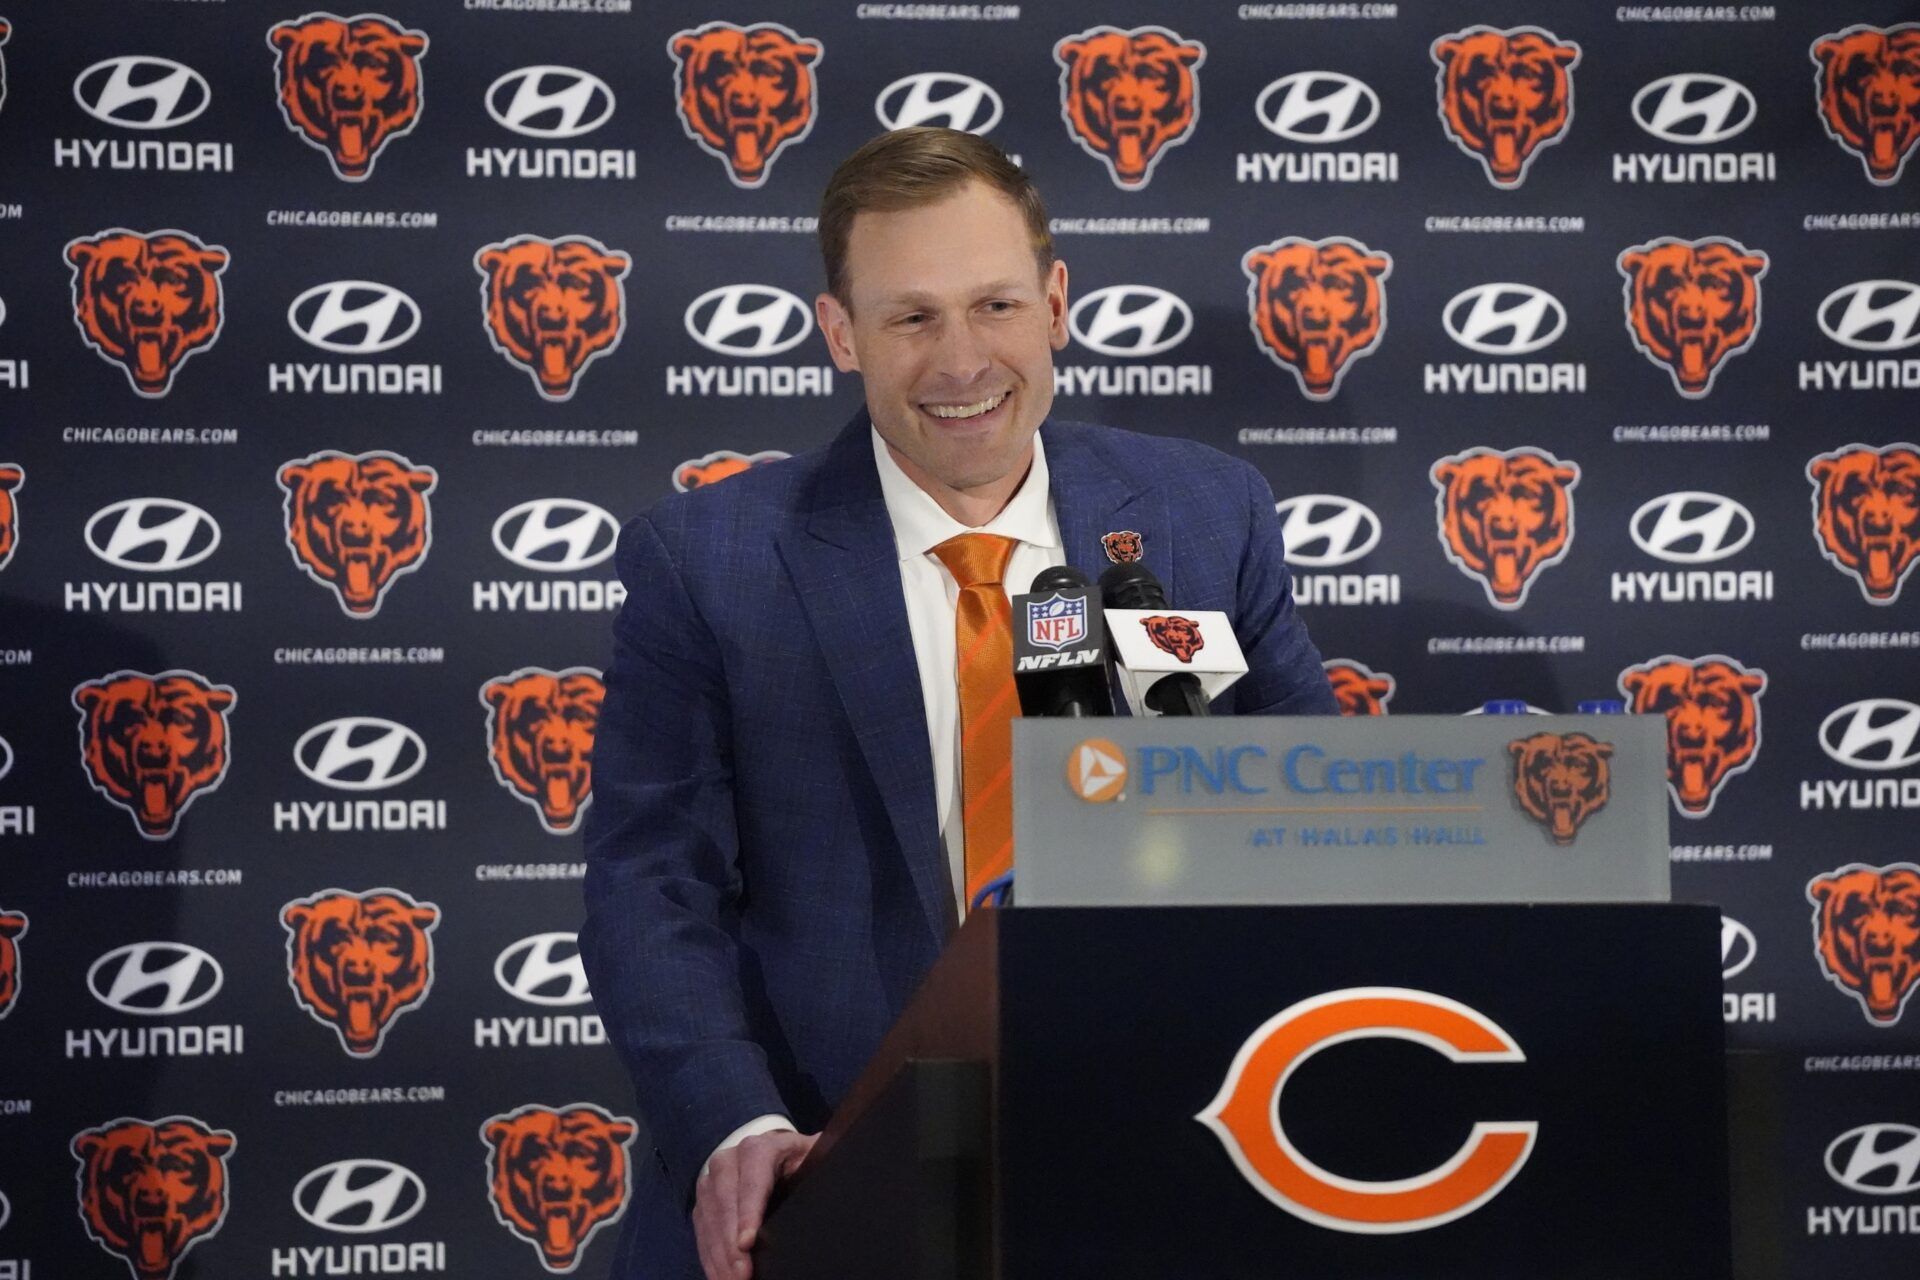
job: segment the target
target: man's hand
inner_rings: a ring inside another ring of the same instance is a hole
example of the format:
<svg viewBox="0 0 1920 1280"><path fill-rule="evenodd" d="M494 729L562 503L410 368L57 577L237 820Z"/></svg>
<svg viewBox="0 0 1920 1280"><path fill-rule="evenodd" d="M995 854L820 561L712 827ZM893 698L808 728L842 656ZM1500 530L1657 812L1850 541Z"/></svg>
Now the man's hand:
<svg viewBox="0 0 1920 1280"><path fill-rule="evenodd" d="M707 1280L745 1280L753 1274L748 1252L755 1243L771 1191L777 1182L792 1174L815 1144L819 1134L803 1135L787 1130L747 1137L735 1146L712 1155L704 1174L698 1179L692 1216L698 1252Z"/></svg>

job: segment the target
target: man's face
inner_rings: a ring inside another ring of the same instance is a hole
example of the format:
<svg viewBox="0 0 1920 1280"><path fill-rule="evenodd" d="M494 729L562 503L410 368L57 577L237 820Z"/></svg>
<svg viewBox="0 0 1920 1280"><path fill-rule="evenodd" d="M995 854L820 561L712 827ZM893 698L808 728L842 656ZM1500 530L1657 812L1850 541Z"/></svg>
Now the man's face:
<svg viewBox="0 0 1920 1280"><path fill-rule="evenodd" d="M910 477L927 489L930 481L951 490L973 490L1026 471L1034 432L1050 411L1053 396L1051 352L1067 345L1067 268L1057 260L1043 277L1037 266L1021 215L1013 201L978 181L939 203L906 211L857 214L850 235L846 265L852 315L829 293L816 298L816 314L838 369L862 374L871 421Z"/></svg>

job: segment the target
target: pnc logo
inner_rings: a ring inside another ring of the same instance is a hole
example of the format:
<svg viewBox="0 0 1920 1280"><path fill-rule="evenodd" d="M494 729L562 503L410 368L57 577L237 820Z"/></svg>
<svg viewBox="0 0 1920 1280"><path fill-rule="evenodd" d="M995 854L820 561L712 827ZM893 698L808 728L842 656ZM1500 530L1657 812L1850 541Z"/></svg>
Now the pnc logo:
<svg viewBox="0 0 1920 1280"><path fill-rule="evenodd" d="M343 280L315 286L298 295L288 309L287 321L294 333L310 345L329 352L352 355L373 355L401 346L419 330L422 311L406 293L387 285L371 281Z"/></svg>
<svg viewBox="0 0 1920 1280"><path fill-rule="evenodd" d="M87 986L98 1002L120 1013L139 1016L168 1016L188 1012L212 1001L223 985L223 969L211 955L196 947L172 941L149 941L124 945L99 956L87 970Z"/></svg>
<svg viewBox="0 0 1920 1280"><path fill-rule="evenodd" d="M1630 537L1641 550L1659 559L1678 564L1698 564L1724 560L1745 548L1754 536L1755 522L1749 510L1734 499L1701 491L1677 491L1650 500L1635 511L1629 521Z"/></svg>
<svg viewBox="0 0 1920 1280"><path fill-rule="evenodd" d="M368 1234L399 1226L417 1215L426 1205L426 1189L422 1180L406 1167L381 1159L353 1158L331 1162L307 1173L295 1186L291 1201L301 1217L318 1228L344 1234Z"/></svg>
<svg viewBox="0 0 1920 1280"><path fill-rule="evenodd" d="M1640 89L1631 101L1631 113L1636 123L1647 133L1668 143L1701 146L1727 141L1747 129L1757 117L1757 102L1753 94L1737 81L1716 74L1680 73L1656 79Z"/></svg>
<svg viewBox="0 0 1920 1280"><path fill-rule="evenodd" d="M1909 22L1881 28L1859 24L1814 40L1808 51L1817 68L1816 83L1821 123L1830 137L1844 149L1860 158L1870 180L1877 186L1897 183L1920 134L1920 24Z"/></svg>
<svg viewBox="0 0 1920 1280"><path fill-rule="evenodd" d="M1720 940L1723 980L1729 980L1746 970L1757 956L1757 941L1751 930L1744 924L1724 914L1721 918L1721 929Z"/></svg>
<svg viewBox="0 0 1920 1280"><path fill-rule="evenodd" d="M1087 739L1070 750L1066 769L1068 785L1072 793L1088 803L1104 803L1123 798L1129 771L1123 749L1109 739Z"/></svg>
<svg viewBox="0 0 1920 1280"><path fill-rule="evenodd" d="M979 135L989 132L1002 119L1003 105L1000 95L988 84L967 75L943 72L924 72L899 78L881 90L874 103L877 118L887 130L916 126L935 125Z"/></svg>
<svg viewBox="0 0 1920 1280"><path fill-rule="evenodd" d="M303 733L294 746L294 761L301 772L312 781L331 788L350 791L374 791L400 785L417 774L426 762L427 750L419 735L404 725L377 717L353 716L322 722Z"/></svg>
<svg viewBox="0 0 1920 1280"><path fill-rule="evenodd" d="M1866 770L1892 770L1920 764L1920 705L1892 698L1871 698L1847 704L1827 716L1817 731L1821 747L1830 758L1849 767Z"/></svg>
<svg viewBox="0 0 1920 1280"><path fill-rule="evenodd" d="M108 124L131 129L163 129L186 123L203 113L211 103L211 91L205 79L192 68L168 58L138 55L127 55L99 61L82 71L73 82L73 96L82 109L94 118Z"/></svg>
<svg viewBox="0 0 1920 1280"><path fill-rule="evenodd" d="M1281 521L1286 564L1314 568L1338 567L1354 562L1371 552L1380 540L1383 526L1372 509L1354 500L1331 494L1302 494L1276 502L1276 512Z"/></svg>
<svg viewBox="0 0 1920 1280"><path fill-rule="evenodd" d="M815 121L815 65L825 56L823 43L803 38L784 24L764 22L747 29L721 20L674 33L666 46L674 61L677 110L684 133L703 149L722 160L734 185L753 189L767 182L773 161L787 147L805 139Z"/></svg>
<svg viewBox="0 0 1920 1280"><path fill-rule="evenodd" d="M1519 356L1547 348L1564 333L1567 323L1567 310L1551 293L1524 283L1498 282L1474 286L1454 296L1445 306L1442 317L1445 330L1456 343L1477 353L1499 356Z"/></svg>
<svg viewBox="0 0 1920 1280"><path fill-rule="evenodd" d="M1139 358L1161 354L1181 344L1193 330L1193 314L1187 303L1167 290L1145 285L1113 285L1091 292L1080 299L1069 312L1069 327L1074 337L1084 346L1102 355Z"/></svg>
<svg viewBox="0 0 1920 1280"><path fill-rule="evenodd" d="M615 101L611 88L597 76L577 69L554 65L536 65L516 69L494 80L483 98L487 112L502 127L525 136L546 139L563 139L581 136L598 128L614 115Z"/></svg>
<svg viewBox="0 0 1920 1280"><path fill-rule="evenodd" d="M1829 294L1817 308L1816 319L1823 333L1835 341L1853 349L1878 352L1900 350L1920 344L1920 285L1906 281L1883 279L1851 283Z"/></svg>
<svg viewBox="0 0 1920 1280"><path fill-rule="evenodd" d="M1061 68L1062 115L1071 137L1087 154L1104 163L1114 184L1122 189L1143 189L1168 149L1190 139L1199 117L1197 69L1205 60L1206 46L1158 25L1125 30L1102 25L1059 40L1052 51Z"/></svg>
<svg viewBox="0 0 1920 1280"><path fill-rule="evenodd" d="M79 1212L89 1236L104 1250L126 1262L135 1280L171 1280L188 1250L220 1231L228 1211L226 1160L237 1145L235 1135L188 1116L174 1115L148 1121L126 1116L74 1135L69 1150L80 1164L77 1181Z"/></svg>
<svg viewBox="0 0 1920 1280"><path fill-rule="evenodd" d="M1828 1175L1841 1185L1861 1194L1887 1196L1908 1194L1920 1189L1920 1128L1907 1124L1882 1122L1858 1126L1838 1136L1827 1147L1823 1158Z"/></svg>
<svg viewBox="0 0 1920 1280"><path fill-rule="evenodd" d="M523 937L500 952L494 966L494 975L501 988L518 999L532 1004L548 1006L574 1006L589 1003L592 999L578 945L577 934L570 932L551 932Z"/></svg>
<svg viewBox="0 0 1920 1280"><path fill-rule="evenodd" d="M1255 103L1256 116L1269 131L1288 140L1304 144L1330 144L1350 140L1368 131L1378 120L1381 108L1378 95L1364 82L1343 73L1324 71L1299 71L1276 80L1265 86Z"/></svg>
<svg viewBox="0 0 1920 1280"><path fill-rule="evenodd" d="M771 285L735 284L714 288L700 295L687 308L684 315L685 330L700 346L724 356L761 358L781 354L802 342L812 330L813 324L809 307L796 295Z"/></svg>
<svg viewBox="0 0 1920 1280"><path fill-rule="evenodd" d="M1540 1127L1535 1121L1476 1121L1460 1149L1449 1160L1413 1177L1386 1181L1353 1179L1329 1173L1304 1157L1281 1128L1282 1093L1290 1075L1312 1056L1339 1043L1366 1038L1402 1039L1429 1048L1455 1064L1520 1063L1528 1059L1514 1038L1485 1015L1452 999L1419 990L1390 987L1356 987L1321 994L1289 1006L1260 1026L1241 1046L1214 1101L1195 1118L1214 1132L1241 1174L1261 1194L1286 1212L1322 1228L1360 1234L1399 1234L1430 1229L1466 1216L1485 1205L1513 1180L1532 1153Z"/></svg>
<svg viewBox="0 0 1920 1280"><path fill-rule="evenodd" d="M209 558L220 544L220 526L206 511L192 504L168 498L130 498L104 507L91 516L82 530L85 543L96 557L118 568L138 572L167 572L188 568Z"/></svg>
<svg viewBox="0 0 1920 1280"><path fill-rule="evenodd" d="M1464 153L1479 160L1495 187L1518 188L1540 148L1562 141L1573 118L1573 85L1571 73L1581 57L1581 47L1534 26L1502 30L1477 25L1434 40L1430 53L1437 66L1438 110L1446 133Z"/></svg>
<svg viewBox="0 0 1920 1280"><path fill-rule="evenodd" d="M493 523L492 540L500 555L518 567L545 572L574 572L603 563L615 553L620 523L604 509L592 503L568 498L548 498L526 501L507 510Z"/></svg>

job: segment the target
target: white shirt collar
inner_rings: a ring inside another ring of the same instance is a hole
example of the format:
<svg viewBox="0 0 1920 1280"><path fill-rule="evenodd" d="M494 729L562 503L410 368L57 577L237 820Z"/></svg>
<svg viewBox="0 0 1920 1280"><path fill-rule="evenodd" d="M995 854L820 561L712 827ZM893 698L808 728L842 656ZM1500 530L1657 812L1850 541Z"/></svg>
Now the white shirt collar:
<svg viewBox="0 0 1920 1280"><path fill-rule="evenodd" d="M879 433L870 425L871 440L884 498L901 560L916 559L952 537L971 532L988 532L1043 547L1057 546L1059 539L1048 517L1050 482L1042 438L1037 430L1033 438L1033 460L1022 486L994 519L977 530L961 524L945 511L902 470Z"/></svg>

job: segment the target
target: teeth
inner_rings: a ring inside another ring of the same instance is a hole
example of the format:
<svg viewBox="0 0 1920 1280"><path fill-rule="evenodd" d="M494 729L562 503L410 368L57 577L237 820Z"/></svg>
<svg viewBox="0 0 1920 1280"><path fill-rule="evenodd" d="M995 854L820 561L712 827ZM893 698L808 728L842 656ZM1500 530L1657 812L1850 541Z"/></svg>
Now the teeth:
<svg viewBox="0 0 1920 1280"><path fill-rule="evenodd" d="M930 405L924 406L928 412L937 417L945 419L964 419L974 417L996 408L1009 393L1004 391L995 397L972 404L963 406Z"/></svg>

